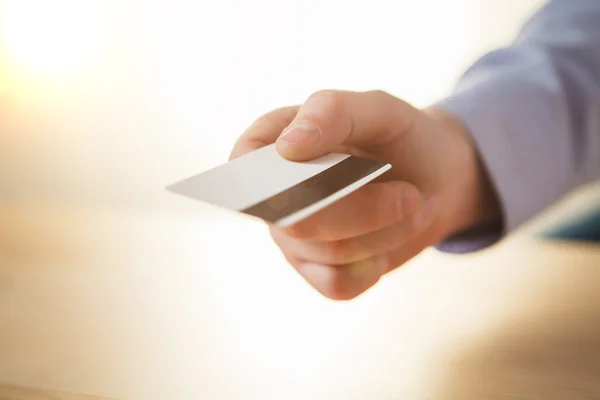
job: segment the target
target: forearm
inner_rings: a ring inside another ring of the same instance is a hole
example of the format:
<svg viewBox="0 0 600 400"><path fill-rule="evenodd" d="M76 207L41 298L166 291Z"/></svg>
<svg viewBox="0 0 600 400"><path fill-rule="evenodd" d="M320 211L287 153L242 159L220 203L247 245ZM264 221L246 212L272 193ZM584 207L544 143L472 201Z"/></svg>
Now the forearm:
<svg viewBox="0 0 600 400"><path fill-rule="evenodd" d="M513 45L485 56L468 71L452 96L437 105L460 120L473 137L473 141L498 200L502 217L502 229L487 234L498 237L513 230L578 185L600 178L600 2L593 0L564 0L552 2L531 19ZM450 241L441 247L452 251L463 251L465 244Z"/></svg>

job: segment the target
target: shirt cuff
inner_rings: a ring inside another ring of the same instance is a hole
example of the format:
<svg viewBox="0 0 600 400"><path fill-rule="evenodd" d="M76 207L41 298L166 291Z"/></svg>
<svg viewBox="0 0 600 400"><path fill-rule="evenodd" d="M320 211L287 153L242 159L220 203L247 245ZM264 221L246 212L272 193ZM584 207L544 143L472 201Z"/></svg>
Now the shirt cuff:
<svg viewBox="0 0 600 400"><path fill-rule="evenodd" d="M436 245L435 248L441 252L453 254L466 254L482 250L490 247L497 243L505 235L501 225L499 224L495 226L479 227L455 234Z"/></svg>
<svg viewBox="0 0 600 400"><path fill-rule="evenodd" d="M550 199L554 198L547 188L554 186L548 180L547 171L543 171L544 157L539 155L547 154L543 141L533 140L529 132L545 128L535 116L539 110L528 110L532 115L519 117L519 101L515 104L515 96L521 95L504 82L491 80L491 82L481 82L455 94L435 105L461 120L470 133L491 183L496 192L501 210L501 222L495 226L485 227L476 227L452 236L439 243L436 248L443 252L459 254L477 251L492 246L548 205ZM528 93L523 93L524 101L531 104L540 99L527 99Z"/></svg>

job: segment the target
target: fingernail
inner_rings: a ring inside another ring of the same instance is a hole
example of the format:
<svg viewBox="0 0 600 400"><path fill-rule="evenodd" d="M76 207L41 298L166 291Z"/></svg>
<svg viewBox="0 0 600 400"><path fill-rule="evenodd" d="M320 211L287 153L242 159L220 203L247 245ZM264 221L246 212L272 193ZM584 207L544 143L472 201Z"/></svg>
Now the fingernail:
<svg viewBox="0 0 600 400"><path fill-rule="evenodd" d="M308 123L303 122L291 126L286 129L278 139L289 144L296 145L310 145L318 141L321 137L321 133L319 129L312 125Z"/></svg>

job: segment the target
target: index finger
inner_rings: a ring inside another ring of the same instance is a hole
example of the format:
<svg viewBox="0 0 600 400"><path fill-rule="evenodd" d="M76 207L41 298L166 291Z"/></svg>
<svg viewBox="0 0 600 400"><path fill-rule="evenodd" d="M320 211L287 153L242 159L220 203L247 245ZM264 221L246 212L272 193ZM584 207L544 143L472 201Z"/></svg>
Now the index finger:
<svg viewBox="0 0 600 400"><path fill-rule="evenodd" d="M295 117L300 107L300 105L284 107L272 111L258 118L239 138L233 148L230 156L230 160L238 157L273 143L277 140L281 133L290 123Z"/></svg>
<svg viewBox="0 0 600 400"><path fill-rule="evenodd" d="M304 103L289 127L285 128L286 133L277 140L278 151L283 157L295 161L304 161L313 159L348 145L365 149L386 148L400 136L410 131L421 114L413 106L385 92L376 90L364 92L324 90L312 94Z"/></svg>

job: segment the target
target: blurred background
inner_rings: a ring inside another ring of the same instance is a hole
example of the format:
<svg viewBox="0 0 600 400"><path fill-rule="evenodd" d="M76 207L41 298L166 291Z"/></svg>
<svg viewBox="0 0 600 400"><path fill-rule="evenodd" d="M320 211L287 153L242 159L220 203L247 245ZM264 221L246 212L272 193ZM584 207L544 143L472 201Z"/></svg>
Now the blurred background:
<svg viewBox="0 0 600 400"><path fill-rule="evenodd" d="M302 102L311 92L326 88L358 90L382 89L422 107L446 95L465 68L484 52L508 42L541 0L503 0L373 0L366 2L335 0L197 0L0 0L0 382L121 399L451 399L493 393L497 383L468 385L481 368L469 365L463 375L459 355L468 343L494 343L488 350L508 341L499 332L510 332L511 343L524 343L533 362L558 366L572 359L546 358L545 346L589 340L599 323L589 305L600 280L592 267L599 253L585 247L568 251L557 245L511 243L462 259L428 251L350 304L328 301L309 288L285 262L259 222L168 194L165 185L225 162L236 138L254 119L273 108ZM554 325L566 326L562 316L577 324L589 321L582 338L570 331L548 336ZM513 356L491 350L480 360L514 360ZM589 374L599 365L587 359L586 384L595 384ZM511 388L523 381L505 378Z"/></svg>

